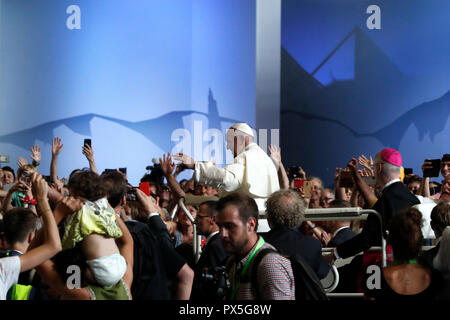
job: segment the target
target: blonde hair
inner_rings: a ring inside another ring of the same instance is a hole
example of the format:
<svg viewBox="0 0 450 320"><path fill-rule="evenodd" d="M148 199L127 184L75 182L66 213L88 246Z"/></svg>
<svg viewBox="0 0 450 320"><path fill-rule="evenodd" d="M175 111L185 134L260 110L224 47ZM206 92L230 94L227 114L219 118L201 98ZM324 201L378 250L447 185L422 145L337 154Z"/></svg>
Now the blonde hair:
<svg viewBox="0 0 450 320"><path fill-rule="evenodd" d="M36 167L30 164L25 164L17 169L17 177L20 177L23 173L23 172L27 171L31 171L36 172Z"/></svg>

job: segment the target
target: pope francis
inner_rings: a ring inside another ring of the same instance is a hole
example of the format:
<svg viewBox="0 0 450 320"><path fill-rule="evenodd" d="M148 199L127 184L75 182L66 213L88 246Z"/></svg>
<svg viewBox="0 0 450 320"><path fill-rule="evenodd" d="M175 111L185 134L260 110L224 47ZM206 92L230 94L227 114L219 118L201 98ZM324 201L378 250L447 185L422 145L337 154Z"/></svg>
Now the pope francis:
<svg viewBox="0 0 450 320"><path fill-rule="evenodd" d="M257 203L260 214L264 214L265 210L265 202L270 195L280 189L276 166L264 150L261 149L254 141L254 136L253 131L247 123L236 123L229 128L226 135L226 146L233 154L234 158L233 162L222 168L216 166L209 162L197 162L185 154L179 154L175 156L186 167L194 170L194 178L196 182L212 186L218 189L220 198L232 192L241 192L245 193L254 199ZM259 232L266 232L268 228L264 221L260 221Z"/></svg>

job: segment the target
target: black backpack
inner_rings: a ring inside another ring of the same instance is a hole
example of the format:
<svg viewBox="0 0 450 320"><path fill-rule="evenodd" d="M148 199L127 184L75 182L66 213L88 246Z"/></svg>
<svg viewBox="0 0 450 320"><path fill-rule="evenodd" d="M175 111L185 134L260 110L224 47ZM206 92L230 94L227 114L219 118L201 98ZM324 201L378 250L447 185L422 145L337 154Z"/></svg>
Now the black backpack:
<svg viewBox="0 0 450 320"><path fill-rule="evenodd" d="M300 255L290 256L281 255L290 260L295 281L295 300L329 300L321 283L315 272L303 258ZM261 250L256 256L252 266L251 278L252 288L255 288L256 296L259 297L257 281L257 273L256 271L259 264L266 254L273 253L280 254L275 250L269 248Z"/></svg>
<svg viewBox="0 0 450 320"><path fill-rule="evenodd" d="M167 276L162 263L162 258L158 240L147 225L143 223L134 221L127 221L125 223L133 238L134 246L133 283L132 281L131 292L134 300L167 300L171 298L167 284Z"/></svg>

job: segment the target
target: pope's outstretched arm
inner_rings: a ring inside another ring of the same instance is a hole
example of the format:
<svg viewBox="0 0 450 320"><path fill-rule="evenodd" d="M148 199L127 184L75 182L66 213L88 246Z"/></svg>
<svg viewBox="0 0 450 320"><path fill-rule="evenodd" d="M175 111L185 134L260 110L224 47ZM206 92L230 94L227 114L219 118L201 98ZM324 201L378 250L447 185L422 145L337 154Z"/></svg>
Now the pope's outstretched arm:
<svg viewBox="0 0 450 320"><path fill-rule="evenodd" d="M205 184L219 189L219 188L227 192L231 192L235 191L240 188L244 177L245 168L243 163L238 162L232 163L222 168L216 166L209 163L196 162L194 168L195 171L194 174L195 181L199 183Z"/></svg>
<svg viewBox="0 0 450 320"><path fill-rule="evenodd" d="M222 168L216 166L209 162L195 162L192 158L185 154L179 153L174 156L174 158L181 161L183 166L189 169L194 169L194 178L196 182L208 185L218 189L221 189L227 192L231 192L239 189L244 178L245 166L245 159L235 159L234 162Z"/></svg>

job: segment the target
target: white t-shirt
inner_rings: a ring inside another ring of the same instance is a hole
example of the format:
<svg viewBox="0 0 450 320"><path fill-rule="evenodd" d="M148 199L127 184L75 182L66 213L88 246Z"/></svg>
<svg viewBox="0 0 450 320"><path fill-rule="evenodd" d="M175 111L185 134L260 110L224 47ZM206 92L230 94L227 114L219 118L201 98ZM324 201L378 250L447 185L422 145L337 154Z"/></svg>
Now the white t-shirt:
<svg viewBox="0 0 450 320"><path fill-rule="evenodd" d="M20 272L21 265L19 256L13 256L0 259L0 300L6 300L6 296L8 291L10 287L17 283Z"/></svg>

